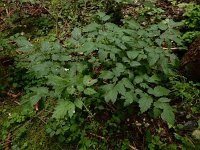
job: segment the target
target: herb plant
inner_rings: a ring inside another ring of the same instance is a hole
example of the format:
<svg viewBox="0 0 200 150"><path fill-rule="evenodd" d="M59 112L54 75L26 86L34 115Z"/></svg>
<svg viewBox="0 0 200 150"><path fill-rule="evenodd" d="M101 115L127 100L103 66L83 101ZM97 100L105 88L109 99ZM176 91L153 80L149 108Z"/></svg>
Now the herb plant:
<svg viewBox="0 0 200 150"><path fill-rule="evenodd" d="M36 51L26 58L30 65L27 65L28 72L33 74L38 80L42 79L43 83L30 88L29 99L33 107L39 100L51 97L58 101L52 117L58 119L68 116L72 117L75 112L83 107L87 110L92 103L97 106L101 103L120 103L125 107L131 104L139 104L141 114L151 109L156 110L161 110L161 118L171 124L174 124L174 116L173 109L168 102L172 101L169 98L170 91L167 87L168 77L174 73L174 68L176 65L176 56L168 50L163 50L161 46L163 43L170 44L171 40L179 43L178 35L172 33L177 31L172 28L177 24L170 20L145 28L141 26L133 20L128 21L124 20L124 26L120 27L112 23L106 22L110 17L103 13L99 13L102 23L92 23L82 28L75 28L72 33L72 38L66 40L63 48L59 43L43 42L39 51L30 43L23 39L17 41L20 47L19 50L24 51L31 50Z"/></svg>

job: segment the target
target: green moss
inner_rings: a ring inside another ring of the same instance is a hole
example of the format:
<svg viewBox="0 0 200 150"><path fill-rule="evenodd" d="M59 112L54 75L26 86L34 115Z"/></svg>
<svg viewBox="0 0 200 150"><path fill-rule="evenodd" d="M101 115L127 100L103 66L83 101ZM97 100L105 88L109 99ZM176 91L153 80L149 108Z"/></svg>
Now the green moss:
<svg viewBox="0 0 200 150"><path fill-rule="evenodd" d="M7 103L0 103L0 140L0 149L4 149L5 144L5 140L8 134L11 133L12 141L11 149L16 150L40 150L38 149L47 150L57 150L61 149L58 143L48 137L45 132L45 122L38 118L43 117L44 117L45 113L41 112L37 114L31 113L31 112L26 115L24 115L20 108L22 108L20 106L16 106L13 102L13 100L7 100L6 99Z"/></svg>

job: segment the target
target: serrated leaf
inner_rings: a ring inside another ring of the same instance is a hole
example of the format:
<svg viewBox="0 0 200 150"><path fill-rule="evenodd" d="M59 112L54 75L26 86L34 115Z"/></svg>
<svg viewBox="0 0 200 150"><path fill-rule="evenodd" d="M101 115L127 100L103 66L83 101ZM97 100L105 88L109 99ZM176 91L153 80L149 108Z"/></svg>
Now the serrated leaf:
<svg viewBox="0 0 200 150"><path fill-rule="evenodd" d="M110 17L111 16L107 15L101 18L103 20L101 21L106 21L110 19Z"/></svg>
<svg viewBox="0 0 200 150"><path fill-rule="evenodd" d="M77 85L77 89L79 92L83 92L84 91L84 87L81 85Z"/></svg>
<svg viewBox="0 0 200 150"><path fill-rule="evenodd" d="M99 12L95 15L97 15L101 18L102 18L107 15L103 12Z"/></svg>
<svg viewBox="0 0 200 150"><path fill-rule="evenodd" d="M141 113L143 113L149 109L150 109L151 105L153 102L153 101L152 97L151 97L147 95L146 95L142 97L141 97L138 102L139 104L140 109Z"/></svg>
<svg viewBox="0 0 200 150"><path fill-rule="evenodd" d="M48 92L49 92L47 87L33 87L31 88L30 89L30 90L37 93L37 95L41 95L42 96L48 94Z"/></svg>
<svg viewBox="0 0 200 150"><path fill-rule="evenodd" d="M155 40L158 45L161 46L164 41L164 39L157 38L156 40Z"/></svg>
<svg viewBox="0 0 200 150"><path fill-rule="evenodd" d="M134 89L134 86L128 78L123 78L122 81L125 87L127 88Z"/></svg>
<svg viewBox="0 0 200 150"><path fill-rule="evenodd" d="M141 88L146 89L150 88L149 87L148 84L147 84L143 82L144 83L141 83L139 84Z"/></svg>
<svg viewBox="0 0 200 150"><path fill-rule="evenodd" d="M154 52L153 54L152 52L148 54L148 61L150 66L151 66L155 65L158 60L159 60L160 56Z"/></svg>
<svg viewBox="0 0 200 150"><path fill-rule="evenodd" d="M95 50L96 48L94 43L92 42L88 42L84 43L82 47L78 49L77 50L77 51L82 53L83 52L84 53L85 51L85 54L89 54Z"/></svg>
<svg viewBox="0 0 200 150"><path fill-rule="evenodd" d="M148 93L153 95L157 97L165 96L169 95L170 91L171 90L169 90L164 87L160 86L156 86L154 89L150 88L149 90L148 88Z"/></svg>
<svg viewBox="0 0 200 150"><path fill-rule="evenodd" d="M61 85L65 87L66 87L66 85L69 81L66 79L62 79L64 78L54 75L49 75L48 78L48 83L50 83L52 85L57 86L61 86Z"/></svg>
<svg viewBox="0 0 200 150"><path fill-rule="evenodd" d="M81 29L77 28L74 28L72 32L72 37L77 40L81 37Z"/></svg>
<svg viewBox="0 0 200 150"><path fill-rule="evenodd" d="M156 118L160 116L162 111L161 110L161 109L154 107L153 110L154 118Z"/></svg>
<svg viewBox="0 0 200 150"><path fill-rule="evenodd" d="M161 118L165 121L172 125L173 125L175 120L175 116L173 110L169 105L168 107L166 107L164 108L162 113L161 114Z"/></svg>
<svg viewBox="0 0 200 150"><path fill-rule="evenodd" d="M138 84L139 83L143 82L143 77L141 76L136 76L134 79L134 83Z"/></svg>
<svg viewBox="0 0 200 150"><path fill-rule="evenodd" d="M84 94L88 95L92 95L97 93L94 89L90 88L86 88L84 91Z"/></svg>
<svg viewBox="0 0 200 150"><path fill-rule="evenodd" d="M82 109L83 103L81 99L76 99L74 102L75 106L79 108L80 109Z"/></svg>
<svg viewBox="0 0 200 150"><path fill-rule="evenodd" d="M42 42L41 45L41 51L50 51L51 50L51 46L49 42L45 41L46 42Z"/></svg>
<svg viewBox="0 0 200 150"><path fill-rule="evenodd" d="M160 23L158 24L157 25L160 30L167 30L168 26L167 25L163 23Z"/></svg>
<svg viewBox="0 0 200 150"><path fill-rule="evenodd" d="M110 91L106 93L104 97L106 102L112 101L110 102L115 103L117 99L118 93L116 89L114 88L112 89L110 89Z"/></svg>
<svg viewBox="0 0 200 150"><path fill-rule="evenodd" d="M29 51L33 50L34 47L33 46L25 37L20 37L15 40L15 41L20 48L17 50L22 51Z"/></svg>
<svg viewBox="0 0 200 150"><path fill-rule="evenodd" d="M75 107L74 103L73 103L69 101L67 108L69 117L71 118L75 112Z"/></svg>
<svg viewBox="0 0 200 150"><path fill-rule="evenodd" d="M38 101L42 98L41 95L36 95L32 96L29 98L31 106L35 105Z"/></svg>
<svg viewBox="0 0 200 150"><path fill-rule="evenodd" d="M170 104L162 101L157 101L155 102L154 103L154 107L160 109L164 110L163 111L161 114L161 118L165 121L166 121L171 124L173 125L175 120L175 115L174 117L173 108L169 105Z"/></svg>
<svg viewBox="0 0 200 150"><path fill-rule="evenodd" d="M102 71L99 77L99 78L106 79L112 79L114 77L114 73L110 71Z"/></svg>
<svg viewBox="0 0 200 150"><path fill-rule="evenodd" d="M114 75L117 77L121 75L121 73L123 73L124 72L126 68L125 67L122 63L116 63L116 66L113 70Z"/></svg>
<svg viewBox="0 0 200 150"><path fill-rule="evenodd" d="M83 78L83 84L87 86L91 86L95 84L98 80L96 79L92 79L89 75L85 75Z"/></svg>
<svg viewBox="0 0 200 150"><path fill-rule="evenodd" d="M56 61L60 59L60 56L57 54L53 54L51 58L53 58L51 59Z"/></svg>
<svg viewBox="0 0 200 150"><path fill-rule="evenodd" d="M66 101L63 101L59 102L55 108L54 112L53 113L52 117L57 119L64 118L67 113L67 109L65 108L69 105L68 104Z"/></svg>
<svg viewBox="0 0 200 150"><path fill-rule="evenodd" d="M57 51L58 51L62 49L61 44L59 42L55 42L52 44L52 48Z"/></svg>
<svg viewBox="0 0 200 150"><path fill-rule="evenodd" d="M55 94L59 97L60 97L64 89L68 86L68 82L70 82L66 79L62 79L64 78L57 76L53 75L55 76L48 76L48 84L52 86L53 86L53 87L55 90Z"/></svg>
<svg viewBox="0 0 200 150"><path fill-rule="evenodd" d="M67 114L68 112L69 117L72 117L75 112L75 106L72 102L68 101L65 101L63 100L59 102L55 108L55 109L52 116L53 118L60 119L64 118Z"/></svg>
<svg viewBox="0 0 200 150"><path fill-rule="evenodd" d="M108 52L107 52L103 50L102 50L98 52L100 61L104 62L108 56Z"/></svg>
<svg viewBox="0 0 200 150"><path fill-rule="evenodd" d="M67 61L71 60L71 56L61 55L59 58L60 61Z"/></svg>
<svg viewBox="0 0 200 150"><path fill-rule="evenodd" d="M129 59L130 58L132 60L136 58L140 53L141 52L135 51L127 51L127 55Z"/></svg>
<svg viewBox="0 0 200 150"><path fill-rule="evenodd" d="M167 108L169 104L164 102L156 101L155 103L154 101L154 106L155 108L164 109L166 106Z"/></svg>
<svg viewBox="0 0 200 150"><path fill-rule="evenodd" d="M135 67L142 65L140 63L136 61L132 61L130 64L130 66Z"/></svg>
<svg viewBox="0 0 200 150"><path fill-rule="evenodd" d="M90 32L95 31L101 26L99 24L95 23L90 23L90 24L86 26L83 28L83 32Z"/></svg>
<svg viewBox="0 0 200 150"><path fill-rule="evenodd" d="M158 75L154 75L156 74L153 75L149 78L148 78L147 82L154 83L158 83L160 81L160 77L159 79Z"/></svg>
<svg viewBox="0 0 200 150"><path fill-rule="evenodd" d="M105 84L107 85L102 85L101 88L104 92L108 92L111 88L112 90L114 86L114 84Z"/></svg>
<svg viewBox="0 0 200 150"><path fill-rule="evenodd" d="M72 86L71 87L67 87L67 92L72 95L75 93L76 89Z"/></svg>
<svg viewBox="0 0 200 150"><path fill-rule="evenodd" d="M136 21L132 20L131 21L127 21L129 27L132 29L136 30L140 28L140 26Z"/></svg>
<svg viewBox="0 0 200 150"><path fill-rule="evenodd" d="M137 98L135 94L131 91L127 92L126 92L124 96L125 99L124 106L127 106L133 103L133 102L137 101Z"/></svg>
<svg viewBox="0 0 200 150"><path fill-rule="evenodd" d="M42 63L41 64L37 64L33 65L31 69L35 72L36 72L38 76L43 76L48 75L48 74L50 70L50 66L52 65L51 62L47 62L49 61Z"/></svg>
<svg viewBox="0 0 200 150"><path fill-rule="evenodd" d="M163 98L159 98L158 101L161 102L170 102L171 100L165 97L161 97Z"/></svg>
<svg viewBox="0 0 200 150"><path fill-rule="evenodd" d="M110 22L106 23L105 24L105 28L111 31L115 31L115 32L120 33L116 31L118 30L120 30L118 26L116 24L112 23L108 23ZM117 40L120 41L120 40L112 36L110 36L110 38L111 40L111 37L116 39L114 40L117 41ZM111 35L113 35L112 33Z"/></svg>
<svg viewBox="0 0 200 150"><path fill-rule="evenodd" d="M119 92L117 93L123 94L121 95L125 95L126 90L122 81L119 81L114 88Z"/></svg>
<svg viewBox="0 0 200 150"><path fill-rule="evenodd" d="M123 57L122 60L122 61L126 63L126 62L129 63L130 63L130 61L127 57Z"/></svg>

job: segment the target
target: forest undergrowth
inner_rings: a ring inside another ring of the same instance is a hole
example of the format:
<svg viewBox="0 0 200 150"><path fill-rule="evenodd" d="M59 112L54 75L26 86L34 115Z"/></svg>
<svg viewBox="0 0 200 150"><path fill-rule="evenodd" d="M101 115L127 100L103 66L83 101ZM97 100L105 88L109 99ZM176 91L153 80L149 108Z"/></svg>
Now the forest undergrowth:
<svg viewBox="0 0 200 150"><path fill-rule="evenodd" d="M47 150L74 150L78 149L83 150L127 150L164 149L175 150L200 149L200 80L199 76L200 54L200 5L198 1L180 0L99 0L2 0L0 4L0 107L0 149L5 150L38 150L42 149Z"/></svg>

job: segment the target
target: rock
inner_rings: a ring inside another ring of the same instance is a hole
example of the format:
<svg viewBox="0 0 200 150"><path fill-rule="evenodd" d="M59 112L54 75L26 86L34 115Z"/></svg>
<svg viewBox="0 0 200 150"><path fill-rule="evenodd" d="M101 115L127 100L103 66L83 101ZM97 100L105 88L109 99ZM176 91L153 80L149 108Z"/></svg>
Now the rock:
<svg viewBox="0 0 200 150"><path fill-rule="evenodd" d="M200 130L197 129L192 132L192 136L197 139L200 140Z"/></svg>
<svg viewBox="0 0 200 150"><path fill-rule="evenodd" d="M198 127L198 123L194 121L189 121L184 124L184 128L190 130Z"/></svg>
<svg viewBox="0 0 200 150"><path fill-rule="evenodd" d="M198 82L200 81L200 37L196 38L195 40L190 46L187 53L184 55L181 61L181 72L182 72L184 76L188 77L188 79Z"/></svg>

